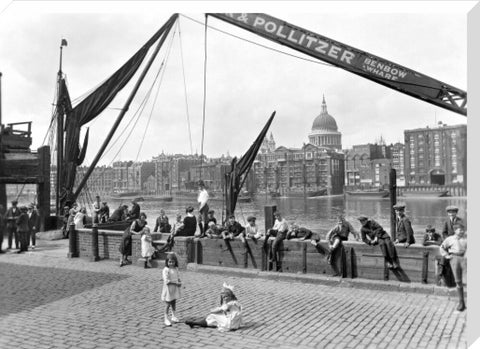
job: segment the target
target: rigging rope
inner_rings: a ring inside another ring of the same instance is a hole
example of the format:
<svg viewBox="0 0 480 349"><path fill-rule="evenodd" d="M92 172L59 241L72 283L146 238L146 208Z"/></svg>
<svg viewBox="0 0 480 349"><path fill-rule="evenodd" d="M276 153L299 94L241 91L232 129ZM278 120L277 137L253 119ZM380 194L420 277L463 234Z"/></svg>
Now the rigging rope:
<svg viewBox="0 0 480 349"><path fill-rule="evenodd" d="M204 36L204 73L203 96L203 113L202 130L201 147L200 170L200 179L202 178L203 156L204 139L205 123L205 119L206 97L206 80L207 58L207 35L208 23L207 25L208 17L206 13L205 17Z"/></svg>
<svg viewBox="0 0 480 349"><path fill-rule="evenodd" d="M135 161L136 163L139 156L142 148L145 137L156 103L160 89L163 79L165 73L165 69L161 69L167 64L169 58L175 35L176 29L174 29L169 45L167 49L165 57L161 64L157 73L155 77L154 82L151 87L151 90L153 90L153 87L159 76L161 71L161 74L158 85L156 94L155 95L150 112L150 114L144 131L143 135ZM178 26L178 21L176 21L176 26ZM149 93L150 95L150 90Z"/></svg>
<svg viewBox="0 0 480 349"><path fill-rule="evenodd" d="M189 113L188 105L187 92L186 85L185 72L183 54L180 25L180 21L177 21L178 25L178 30L180 46L180 54L181 58L182 70L184 86L184 92L186 108L186 113L188 129L190 145L191 154L193 155L193 148L191 132Z"/></svg>
<svg viewBox="0 0 480 349"><path fill-rule="evenodd" d="M165 69L162 70L168 61L168 60L173 42L174 34L173 34L169 45L164 58L159 68L151 85L142 101L130 120L121 132L119 136L113 141L108 149L103 154L100 159L102 159L113 147L120 139L131 123L135 120L134 126L127 135L119 149L115 154L110 162L97 177L94 178L93 181L97 180L101 176L103 175L109 165L111 165L116 159L128 140L138 122L139 119L142 114L148 100L161 72L162 74L158 88L160 88L161 83ZM149 118L149 123L153 110L153 106L152 111ZM145 130L149 129L148 128L148 123L147 126ZM138 160L138 153L137 158ZM158 95L158 89L157 92Z"/></svg>

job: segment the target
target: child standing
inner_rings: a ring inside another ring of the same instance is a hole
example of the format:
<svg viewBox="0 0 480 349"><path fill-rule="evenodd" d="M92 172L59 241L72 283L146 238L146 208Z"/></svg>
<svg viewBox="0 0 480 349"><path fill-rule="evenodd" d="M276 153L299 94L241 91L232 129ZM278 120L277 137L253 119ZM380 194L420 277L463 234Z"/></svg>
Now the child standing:
<svg viewBox="0 0 480 349"><path fill-rule="evenodd" d="M151 264L150 262L155 251L155 249L152 244L152 237L150 232L150 228L146 226L141 232L141 254L142 256L145 260L144 264L144 268L151 268Z"/></svg>
<svg viewBox="0 0 480 349"><path fill-rule="evenodd" d="M162 272L163 278L164 283L161 296L161 300L165 301L166 305L165 312L165 318L164 322L166 326L171 326L173 322L179 322L178 318L177 318L175 313L176 309L176 301L181 295L181 283L178 272L178 261L177 256L173 253L168 253L165 263L166 265ZM169 311L171 307L172 315L169 320Z"/></svg>

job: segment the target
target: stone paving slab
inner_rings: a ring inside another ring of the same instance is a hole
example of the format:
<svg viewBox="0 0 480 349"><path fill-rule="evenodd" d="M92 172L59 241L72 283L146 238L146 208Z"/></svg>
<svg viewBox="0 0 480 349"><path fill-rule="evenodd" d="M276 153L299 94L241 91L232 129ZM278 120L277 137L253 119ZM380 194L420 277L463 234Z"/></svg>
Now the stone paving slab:
<svg viewBox="0 0 480 349"><path fill-rule="evenodd" d="M180 320L192 316L203 316L218 303L221 286L224 281L235 286L235 292L244 308L245 326L237 331L223 333L211 328L191 329L181 322L169 328L163 325L163 303L160 298L162 288L161 269L144 269L132 265L119 268L117 261L107 260L96 262L77 258L69 259L56 248L49 248L45 242L39 243L37 250L23 254L0 254L0 271L2 278L0 284L0 348L237 348L466 348L466 312L455 312L456 300L448 297L412 292L401 292L318 284L291 280L241 276L230 273L208 273L200 271L181 270L180 275L183 281L182 296L177 305ZM61 246L69 243L54 241Z"/></svg>

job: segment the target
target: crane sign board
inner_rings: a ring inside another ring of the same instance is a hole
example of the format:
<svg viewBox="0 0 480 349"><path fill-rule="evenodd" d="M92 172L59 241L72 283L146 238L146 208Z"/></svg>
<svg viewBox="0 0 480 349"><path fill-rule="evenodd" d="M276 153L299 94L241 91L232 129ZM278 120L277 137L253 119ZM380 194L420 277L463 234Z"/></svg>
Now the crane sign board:
<svg viewBox="0 0 480 349"><path fill-rule="evenodd" d="M466 116L467 93L464 91L405 67L390 61L296 26L266 14L256 13L228 13L224 14L208 14L214 17L240 27L268 39L274 41L331 64L411 96Z"/></svg>

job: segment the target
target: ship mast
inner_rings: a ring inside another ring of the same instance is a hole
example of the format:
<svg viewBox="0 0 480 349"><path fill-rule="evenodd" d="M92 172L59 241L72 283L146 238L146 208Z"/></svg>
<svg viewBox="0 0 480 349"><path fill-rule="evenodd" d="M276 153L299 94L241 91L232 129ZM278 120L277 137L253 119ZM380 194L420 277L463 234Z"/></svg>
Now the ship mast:
<svg viewBox="0 0 480 349"><path fill-rule="evenodd" d="M61 81L63 77L62 66L63 47L68 45L66 39L62 39L60 47L59 70L57 76L57 98L56 104L57 138L57 157L56 190L55 196L56 208L56 212L58 216L64 213L60 211L61 207L60 202L60 194L62 190L63 178L64 146L64 112L62 103L58 99L61 95L60 91L61 87Z"/></svg>

